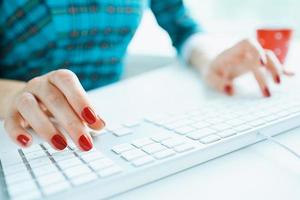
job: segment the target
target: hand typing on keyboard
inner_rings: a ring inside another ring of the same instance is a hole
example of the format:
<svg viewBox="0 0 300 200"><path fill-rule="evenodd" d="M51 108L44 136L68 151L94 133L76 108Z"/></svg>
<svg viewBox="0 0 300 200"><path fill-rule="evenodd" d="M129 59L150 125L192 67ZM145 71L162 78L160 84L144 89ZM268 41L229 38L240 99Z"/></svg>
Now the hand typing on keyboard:
<svg viewBox="0 0 300 200"><path fill-rule="evenodd" d="M282 67L278 59L272 51L268 50L264 50L258 43L248 40L244 40L234 45L228 49L227 49L217 56L210 57L203 54L207 53L204 48L195 49L190 59L191 64L197 68L199 68L205 80L209 85L215 89L228 95L233 95L234 91L233 80L238 77L248 72L252 72L256 80L264 97L270 97L271 95L269 88L263 75L262 70L266 69L272 76L275 83L280 84L280 77L278 69ZM202 44L211 43L207 39L199 42ZM203 62L203 60L207 60L207 63ZM203 59L203 56L208 57L205 59ZM211 44L207 46L215 46Z"/></svg>
<svg viewBox="0 0 300 200"><path fill-rule="evenodd" d="M4 117L5 128L10 137L18 144L23 147L28 147L32 142L32 136L25 129L30 126L39 136L45 140L54 148L61 151L67 147L67 142L64 136L51 121L50 118L55 118L58 124L66 130L75 144L83 151L88 151L93 148L92 138L85 129L85 124L91 128L97 130L102 129L105 125L104 121L94 112L84 90L75 74L67 70L58 70L39 77L34 78L27 83L20 86L20 90L16 91L14 95L7 95L5 112L0 114Z"/></svg>

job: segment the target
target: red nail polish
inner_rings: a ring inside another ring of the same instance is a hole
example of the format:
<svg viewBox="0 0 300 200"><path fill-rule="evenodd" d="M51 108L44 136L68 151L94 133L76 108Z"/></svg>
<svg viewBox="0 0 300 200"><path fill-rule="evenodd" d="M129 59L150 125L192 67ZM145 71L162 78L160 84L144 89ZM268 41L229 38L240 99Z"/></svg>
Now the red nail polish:
<svg viewBox="0 0 300 200"><path fill-rule="evenodd" d="M79 139L79 144L82 149L82 150L87 151L91 150L93 147L93 146L92 142L91 142L89 137L85 135L81 135Z"/></svg>
<svg viewBox="0 0 300 200"><path fill-rule="evenodd" d="M229 85L225 85L224 88L225 93L229 94L227 95L232 95L232 87Z"/></svg>
<svg viewBox="0 0 300 200"><path fill-rule="evenodd" d="M67 143L66 141L61 135L57 134L55 135L51 138L52 145L53 144L57 149L61 150L65 149L67 147Z"/></svg>
<svg viewBox="0 0 300 200"><path fill-rule="evenodd" d="M28 143L30 139L26 136L21 134L21 135L18 136L17 139L21 144L23 146L27 146Z"/></svg>
<svg viewBox="0 0 300 200"><path fill-rule="evenodd" d="M265 65L264 61L260 58L260 61L261 65L265 66L263 65Z"/></svg>
<svg viewBox="0 0 300 200"><path fill-rule="evenodd" d="M95 112L89 107L85 107L82 111L82 113L81 114L85 121L89 124L94 124L96 122L97 118Z"/></svg>
<svg viewBox="0 0 300 200"><path fill-rule="evenodd" d="M276 83L280 84L281 80L279 76L277 74L275 78Z"/></svg>
<svg viewBox="0 0 300 200"><path fill-rule="evenodd" d="M268 88L265 88L264 91L264 96L266 97L270 97L271 96L270 92Z"/></svg>

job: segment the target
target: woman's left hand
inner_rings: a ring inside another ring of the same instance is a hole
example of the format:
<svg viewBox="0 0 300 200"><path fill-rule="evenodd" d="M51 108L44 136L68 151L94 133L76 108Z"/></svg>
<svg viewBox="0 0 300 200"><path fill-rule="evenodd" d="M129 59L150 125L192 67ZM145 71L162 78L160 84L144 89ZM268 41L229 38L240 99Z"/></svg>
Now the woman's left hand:
<svg viewBox="0 0 300 200"><path fill-rule="evenodd" d="M272 77L275 83L279 84L281 80L280 75L278 70L282 66L273 52L268 50L263 50L261 46L257 43L249 40L242 40L230 48L227 49L218 55L214 58L205 66L198 67L201 71L207 84L215 89L228 95L234 95L234 89L233 80L238 77L248 72L252 72L262 93L266 97L270 97L271 95L270 91L265 78L264 73L261 71L265 69L272 75ZM193 63L193 60L191 60L192 65L197 65L197 62ZM195 54L191 56L198 56Z"/></svg>

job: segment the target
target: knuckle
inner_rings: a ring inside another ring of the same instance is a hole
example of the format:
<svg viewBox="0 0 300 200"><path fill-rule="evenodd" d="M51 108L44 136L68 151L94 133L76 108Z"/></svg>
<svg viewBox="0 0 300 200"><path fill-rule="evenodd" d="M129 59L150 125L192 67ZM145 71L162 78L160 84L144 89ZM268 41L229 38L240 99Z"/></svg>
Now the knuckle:
<svg viewBox="0 0 300 200"><path fill-rule="evenodd" d="M72 70L64 69L58 69L60 70L56 70L53 74L53 75L55 78L65 82L66 84L71 82L75 82L74 81L77 77L74 72L70 71Z"/></svg>
<svg viewBox="0 0 300 200"><path fill-rule="evenodd" d="M58 104L56 103L60 102L60 95L57 94L57 92L51 91L49 91L46 95L46 99L50 102L54 104Z"/></svg>
<svg viewBox="0 0 300 200"><path fill-rule="evenodd" d="M42 80L42 78L40 77L36 77L34 78L29 81L28 80L27 87L35 87L40 85Z"/></svg>
<svg viewBox="0 0 300 200"><path fill-rule="evenodd" d="M34 105L36 101L33 95L27 92L24 92L24 94L23 92L19 98L18 103L18 108L23 107L30 106Z"/></svg>

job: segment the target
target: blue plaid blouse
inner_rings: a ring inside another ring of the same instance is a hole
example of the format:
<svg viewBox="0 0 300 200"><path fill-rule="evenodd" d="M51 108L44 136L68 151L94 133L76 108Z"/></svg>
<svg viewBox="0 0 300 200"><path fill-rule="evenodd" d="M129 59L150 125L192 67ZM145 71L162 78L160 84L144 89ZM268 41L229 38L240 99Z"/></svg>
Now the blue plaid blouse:
<svg viewBox="0 0 300 200"><path fill-rule="evenodd" d="M70 69L77 75L85 89L91 89L114 82L119 79L122 72L122 66L124 57L128 44L133 36L140 21L144 9L149 5L153 12L160 26L164 28L169 34L175 47L179 50L184 41L192 34L200 30L196 24L189 16L183 4L182 0L18 0L10 1L12 0L0 1L0 78L4 78L27 81L35 77L60 68Z"/></svg>

